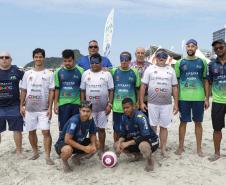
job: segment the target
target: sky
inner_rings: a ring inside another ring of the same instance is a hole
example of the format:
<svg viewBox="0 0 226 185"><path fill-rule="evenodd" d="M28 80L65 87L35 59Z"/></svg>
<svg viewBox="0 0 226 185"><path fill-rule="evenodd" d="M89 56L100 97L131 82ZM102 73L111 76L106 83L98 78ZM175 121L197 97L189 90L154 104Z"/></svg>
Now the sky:
<svg viewBox="0 0 226 185"><path fill-rule="evenodd" d="M34 1L30 0L0 0L0 51L9 51L13 59L13 63L21 67L32 60L32 51L38 47L45 49L47 57L61 57L61 52L65 49L79 49L83 55L87 55L88 41L95 39L99 42L100 50L102 54L102 48L105 22L112 8L115 8L114 27L114 31L112 40L111 53L109 57L111 61L114 65L118 65L120 52L124 51L128 51L132 53L134 60L134 52L137 47L142 47L147 48L151 45L155 45L181 53L182 51L181 41L193 38L197 40L200 49L206 49L211 50L212 34L215 31L223 28L226 23L226 1L224 0L128 0L39 0Z"/></svg>

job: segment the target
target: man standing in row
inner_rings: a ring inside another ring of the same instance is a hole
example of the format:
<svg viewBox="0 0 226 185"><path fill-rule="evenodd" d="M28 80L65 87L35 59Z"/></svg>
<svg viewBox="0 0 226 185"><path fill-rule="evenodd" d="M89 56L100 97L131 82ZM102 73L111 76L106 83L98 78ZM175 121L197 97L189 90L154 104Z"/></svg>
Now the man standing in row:
<svg viewBox="0 0 226 185"><path fill-rule="evenodd" d="M213 100L212 105L212 110L211 114L213 129L214 130L213 135L214 146L215 152L213 156L209 158L210 161L214 161L220 158L220 146L222 138L222 131L221 131L225 126L226 103L226 44L224 40L217 40L212 43L212 45L214 50L217 56L217 58L211 61L208 66L208 73L207 78L212 89Z"/></svg>
<svg viewBox="0 0 226 185"><path fill-rule="evenodd" d="M140 80L140 76L137 70L137 69L129 67L130 65L131 59L131 55L129 52L125 51L120 54L120 66L111 70L111 72L113 76L114 86L114 90L113 109L113 122L114 138L114 142L115 142L119 139L120 127L122 120L123 111L122 104L122 100L127 97L131 98L135 104L139 106L139 94Z"/></svg>
<svg viewBox="0 0 226 185"><path fill-rule="evenodd" d="M139 73L141 78L142 78L145 71L150 64L151 66L151 63L147 61L145 61L145 48L139 47L138 47L135 52L136 61L135 59L135 61L131 63L131 67L133 67L137 69ZM148 93L146 89L144 97L144 102L147 107L147 105ZM148 110L146 109L144 110L143 111L148 118Z"/></svg>
<svg viewBox="0 0 226 185"><path fill-rule="evenodd" d="M63 62L63 67L58 68L54 73L55 85L54 107L54 112L59 115L58 116L59 124L59 128L60 132L61 132L65 124L69 119L72 116L79 113L80 97L80 90L81 78L84 71L82 68L75 64L75 60L74 53L72 50L67 49L62 52Z"/></svg>
<svg viewBox="0 0 226 185"><path fill-rule="evenodd" d="M160 145L161 153L163 157L167 157L166 152L166 146L168 134L168 128L172 125L173 112L175 115L178 111L178 84L176 76L174 69L170 66L166 65L166 63L168 56L167 52L162 49L157 51L155 56L156 58L156 64L152 65L148 67L143 76L142 80L142 84L140 90L140 104L141 110L148 109L149 115L149 121L151 126L157 134L157 126L160 125ZM144 95L147 88L148 90L148 106L147 108L144 102ZM174 99L174 105L172 108L172 94Z"/></svg>
<svg viewBox="0 0 226 185"><path fill-rule="evenodd" d="M201 145L202 141L202 135L203 131L202 128L202 124L204 112L204 108L206 109L209 107L208 98L206 100L204 96L208 97L209 90L208 87L208 83L206 79L207 66L207 62L202 59L196 57L195 54L198 47L197 42L193 39L191 39L186 42L187 57L180 60L176 62L175 68L176 74L179 81L179 107L180 115L179 138L179 146L175 154L181 155L184 150L184 141L186 130L187 122L191 122L193 120L195 124L195 132L197 148L197 153L201 158L203 155L203 153ZM192 118L191 116L192 113Z"/></svg>
<svg viewBox="0 0 226 185"><path fill-rule="evenodd" d="M77 64L81 67L86 71L86 70L90 69L90 56L94 54L98 54L99 50L98 42L95 40L91 40L89 43L88 49L89 55L85 56L83 56L80 58L78 60ZM112 65L110 61L107 57L102 56L102 67L105 68L112 68Z"/></svg>
<svg viewBox="0 0 226 185"><path fill-rule="evenodd" d="M33 51L34 68L28 71L26 71L22 80L21 87L20 108L21 114L24 118L25 126L27 131L29 131L29 139L33 152L33 156L29 159L34 160L39 157L38 148L38 140L36 132L38 128L42 130L42 132L44 139L44 146L45 152L46 164L51 165L55 164L50 157L51 148L52 144L52 138L50 132L50 122L52 115L52 108L54 92L54 77L52 72L44 68L45 50L38 48ZM25 108L23 107L25 102Z"/></svg>
<svg viewBox="0 0 226 185"><path fill-rule="evenodd" d="M108 120L107 116L111 111L113 99L113 92L114 86L113 79L110 73L110 72L102 70L102 57L98 54L93 54L95 55L91 55L90 59L91 69L88 70L84 72L82 76L82 80L80 88L81 88L81 101L85 100L93 102L92 103L92 115L95 122L96 126L98 129L98 134L100 145L99 157L101 158L102 154L104 153L105 147L105 142L106 134L105 129L107 125Z"/></svg>
<svg viewBox="0 0 226 185"><path fill-rule="evenodd" d="M13 131L14 141L16 145L16 152L17 156L22 157L22 139L23 123L23 119L21 115L20 116L19 102L19 98L20 94L19 89L19 83L22 78L24 74L23 72L18 69L16 65L11 65L12 61L11 55L7 52L0 52L0 143L1 141L1 133L5 131L6 129L6 121L8 122L9 130Z"/></svg>

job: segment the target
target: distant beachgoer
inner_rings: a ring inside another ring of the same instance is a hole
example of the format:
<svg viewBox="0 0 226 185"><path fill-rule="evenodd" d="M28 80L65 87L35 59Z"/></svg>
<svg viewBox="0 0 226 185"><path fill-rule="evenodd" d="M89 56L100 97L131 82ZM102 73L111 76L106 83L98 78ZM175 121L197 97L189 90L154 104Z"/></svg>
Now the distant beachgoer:
<svg viewBox="0 0 226 185"><path fill-rule="evenodd" d="M29 131L29 140L33 151L33 155L29 160L35 160L39 157L38 148L38 140L36 132L37 129L41 129L44 138L43 142L45 151L46 164L53 165L54 163L50 157L51 148L52 144L52 138L50 132L50 122L52 115L52 108L54 92L54 77L52 72L44 68L45 50L38 48L33 51L34 68L30 70L25 72L21 85L20 108L21 115L24 117L25 126L27 131ZM25 107L23 106L25 102Z"/></svg>
<svg viewBox="0 0 226 185"><path fill-rule="evenodd" d="M1 133L5 131L6 129L6 122L8 122L9 130L13 132L14 140L16 147L16 153L18 157L22 157L23 158L26 156L22 155L22 139L23 123L23 119L21 115L20 116L20 112L19 103L20 105L19 98L20 94L19 87L20 79L21 81L24 74L23 70L21 72L16 65L12 65L12 59L11 55L7 52L0 52L0 144L1 142Z"/></svg>
<svg viewBox="0 0 226 185"><path fill-rule="evenodd" d="M209 158L210 161L214 161L220 158L220 148L222 137L222 131L221 131L225 126L226 103L226 44L224 40L217 40L212 43L213 49L215 52L217 56L217 58L212 60L209 64L208 67L208 71L207 78L212 89L213 100L212 105L212 110L211 114L213 129L214 130L213 135L214 146L215 150L215 154Z"/></svg>
<svg viewBox="0 0 226 185"><path fill-rule="evenodd" d="M202 132L203 134L202 124L204 112L204 107L206 110L209 106L209 103L207 99L204 98L208 96L207 94L209 91L206 78L207 67L207 63L204 59L198 58L195 55L197 48L198 48L197 41L193 39L191 39L186 42L187 57L180 60L176 62L175 68L176 74L179 81L179 109L180 115L179 138L179 146L176 152L177 155L181 155L184 151L184 141L186 130L187 122L191 122L193 120L195 124L195 132L197 148L197 153L200 157L204 156L201 145L202 143Z"/></svg>
<svg viewBox="0 0 226 185"><path fill-rule="evenodd" d="M89 44L88 49L89 55L83 56L79 58L77 64L81 67L86 71L86 70L90 69L90 56L94 54L97 54L99 52L99 48L98 43L96 40L92 40L88 42L90 43ZM112 65L110 61L107 57L102 56L102 67L104 68L108 68L106 69L112 68Z"/></svg>

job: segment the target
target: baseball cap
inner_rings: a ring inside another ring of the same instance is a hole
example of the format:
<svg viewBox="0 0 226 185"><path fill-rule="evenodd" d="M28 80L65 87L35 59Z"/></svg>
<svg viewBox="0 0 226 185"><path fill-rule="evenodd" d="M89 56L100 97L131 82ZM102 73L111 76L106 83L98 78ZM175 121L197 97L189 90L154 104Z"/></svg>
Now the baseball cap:
<svg viewBox="0 0 226 185"><path fill-rule="evenodd" d="M193 44L196 46L197 46L197 41L193 39L189 39L186 43L186 45L188 45L192 43Z"/></svg>
<svg viewBox="0 0 226 185"><path fill-rule="evenodd" d="M220 39L216 40L212 42L212 46L213 46L218 43L221 44L226 44L224 40L223 39Z"/></svg>

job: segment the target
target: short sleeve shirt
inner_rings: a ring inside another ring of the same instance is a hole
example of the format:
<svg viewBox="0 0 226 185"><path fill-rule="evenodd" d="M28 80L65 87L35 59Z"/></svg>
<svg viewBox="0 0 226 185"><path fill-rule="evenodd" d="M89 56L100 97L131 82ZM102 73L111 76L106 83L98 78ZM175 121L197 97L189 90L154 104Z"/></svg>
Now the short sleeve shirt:
<svg viewBox="0 0 226 185"><path fill-rule="evenodd" d="M30 70L25 72L23 79L22 78L21 88L27 90L27 92L25 102L25 107L28 112L39 112L44 111L48 109L48 102L49 92L50 90L54 90L55 85L54 82L54 77L52 72L46 69L45 69L41 71L35 71L32 69Z"/></svg>
<svg viewBox="0 0 226 185"><path fill-rule="evenodd" d="M86 100L91 101L92 103L92 107L93 112L95 112L104 111L107 105L108 101L108 96L109 90L114 89L114 85L112 76L111 76L110 72L107 71L93 72L89 69L90 70L85 71L83 75L82 74L82 78L81 87L80 85L81 90L85 90L86 94Z"/></svg>
<svg viewBox="0 0 226 185"><path fill-rule="evenodd" d="M21 71L17 68L18 67L13 65L7 70L1 70L0 68L0 107L4 107L9 106L19 105L19 95L20 97L19 86L20 80L22 80L24 73L25 72Z"/></svg>
<svg viewBox="0 0 226 185"><path fill-rule="evenodd" d="M125 138L128 139L133 139L140 136L142 137L149 138L154 142L155 141L159 138L158 137L155 133L150 127L148 119L141 111L136 110L135 109L132 117L129 117L124 114L122 118L122 123L120 132L120 136Z"/></svg>
<svg viewBox="0 0 226 185"><path fill-rule="evenodd" d="M224 65L221 64L218 59L214 59L208 64L208 68L207 77L208 81L212 84L212 88L213 102L226 104L226 63L224 63Z"/></svg>
<svg viewBox="0 0 226 185"><path fill-rule="evenodd" d="M206 78L207 68L207 63L205 60L198 58L193 59L195 60L183 59L182 59L176 62L175 67L176 74L178 79L179 79L179 100L190 101L204 101L205 96L203 80Z"/></svg>
<svg viewBox="0 0 226 185"><path fill-rule="evenodd" d="M58 102L59 106L67 104L75 104L80 105L80 87L82 74L84 71L82 68L76 65L73 69L69 70L63 67L62 68L58 68L54 73L55 87L57 89L59 89L59 95Z"/></svg>
<svg viewBox="0 0 226 185"><path fill-rule="evenodd" d="M78 114L77 114L73 116L68 120L63 129L58 140L58 142L60 141L64 141L65 135L68 134L72 135L73 136L73 140L79 143L81 143L83 142L86 137L87 139L88 134L96 134L97 130L97 129L94 122L93 118L88 120L84 122L83 123L80 119L80 115Z"/></svg>
<svg viewBox="0 0 226 185"><path fill-rule="evenodd" d="M127 70L123 70L118 67L112 69L111 72L113 76L114 86L114 93L113 108L113 112L116 112L123 113L122 104L122 100L127 97L130 97L133 101L135 103L137 99L136 94L136 89L140 87L141 79L140 81L140 76L136 68L130 68Z"/></svg>
<svg viewBox="0 0 226 185"><path fill-rule="evenodd" d="M160 67L156 65L149 66L146 70L142 79L142 83L146 84L148 87L148 102L152 104L160 105L164 105L171 104L172 102L172 86L176 85L178 84L176 76L174 69L170 66Z"/></svg>

